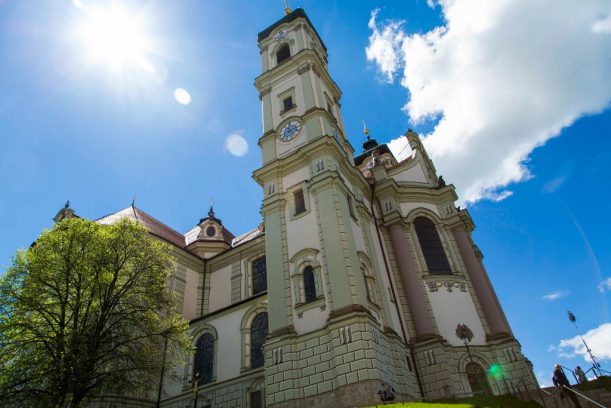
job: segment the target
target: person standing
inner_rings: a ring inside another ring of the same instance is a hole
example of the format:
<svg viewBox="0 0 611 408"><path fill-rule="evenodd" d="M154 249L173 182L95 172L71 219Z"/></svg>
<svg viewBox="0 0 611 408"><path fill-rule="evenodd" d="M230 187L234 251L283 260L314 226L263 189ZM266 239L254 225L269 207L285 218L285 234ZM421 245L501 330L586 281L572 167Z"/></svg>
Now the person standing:
<svg viewBox="0 0 611 408"><path fill-rule="evenodd" d="M581 408L580 404L575 393L571 389L570 383L569 382L560 365L556 364L554 370L552 380L555 386L560 387L560 395L563 400L567 396L567 394L572 401L575 407Z"/></svg>
<svg viewBox="0 0 611 408"><path fill-rule="evenodd" d="M577 375L578 381L580 383L584 383L588 381L586 377L585 373L581 368L580 366L577 366L575 370L575 374Z"/></svg>

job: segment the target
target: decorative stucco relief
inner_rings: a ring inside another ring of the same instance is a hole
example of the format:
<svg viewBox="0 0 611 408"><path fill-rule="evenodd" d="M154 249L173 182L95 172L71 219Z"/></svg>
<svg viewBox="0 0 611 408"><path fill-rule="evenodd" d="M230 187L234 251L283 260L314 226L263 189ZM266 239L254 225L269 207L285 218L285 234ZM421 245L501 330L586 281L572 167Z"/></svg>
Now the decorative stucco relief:
<svg viewBox="0 0 611 408"><path fill-rule="evenodd" d="M429 292L438 292L440 288L444 287L448 292L453 292L456 288L462 292L467 292L466 283L463 281L430 281L426 284L428 285Z"/></svg>

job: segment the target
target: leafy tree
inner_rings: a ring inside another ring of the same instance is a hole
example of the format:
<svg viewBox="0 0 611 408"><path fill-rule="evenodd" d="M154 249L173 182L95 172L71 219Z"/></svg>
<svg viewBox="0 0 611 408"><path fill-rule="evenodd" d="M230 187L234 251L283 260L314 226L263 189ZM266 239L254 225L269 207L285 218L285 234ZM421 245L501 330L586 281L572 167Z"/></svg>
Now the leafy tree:
<svg viewBox="0 0 611 408"><path fill-rule="evenodd" d="M124 220L110 226L75 218L62 221L43 233L29 249L17 253L11 266L0 279L0 402L14 406L78 407L84 399L104 395L130 395L139 397L156 395L161 370L163 343L167 342L166 368L172 365L189 348L188 325L182 318L167 285L171 267L171 249L149 235L143 226Z"/></svg>

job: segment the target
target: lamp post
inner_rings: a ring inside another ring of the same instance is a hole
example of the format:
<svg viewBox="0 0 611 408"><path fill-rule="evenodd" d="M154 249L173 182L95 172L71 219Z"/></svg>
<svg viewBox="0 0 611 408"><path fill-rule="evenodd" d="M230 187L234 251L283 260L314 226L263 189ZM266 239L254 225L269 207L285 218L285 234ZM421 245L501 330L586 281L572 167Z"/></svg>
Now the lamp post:
<svg viewBox="0 0 611 408"><path fill-rule="evenodd" d="M194 399L193 398L194 403L193 408L197 408L198 400L199 389L200 375L199 371L195 371L194 377L192 381L193 385Z"/></svg>
<svg viewBox="0 0 611 408"><path fill-rule="evenodd" d="M485 389L486 389L485 385L481 383L477 370L474 369L472 356L470 352L469 345L470 342L474 336L474 335L470 328L465 324L458 324L455 331L456 335L459 339L463 341L467 351L471 365L467 366L474 372L469 373L469 370L465 370L468 378L470 374L474 375L475 379L479 386L482 390L482 392L486 392Z"/></svg>
<svg viewBox="0 0 611 408"><path fill-rule="evenodd" d="M456 335L459 339L463 341L465 345L471 363L473 362L471 354L468 345L472 339L473 337L473 333L469 327L465 324L458 324L456 328Z"/></svg>
<svg viewBox="0 0 611 408"><path fill-rule="evenodd" d="M168 332L165 332L163 336L164 338L164 346L163 351L162 364L160 373L160 377L158 390L157 401L157 408L161 407L160 406L163 387L163 383L165 372L166 357L168 344Z"/></svg>
<svg viewBox="0 0 611 408"><path fill-rule="evenodd" d="M597 371L600 367L600 365L596 360L595 356L592 354L592 350L590 349L582 335L579 332L578 326L577 326L576 322L576 318L574 314L570 311L567 311L568 318L574 325L585 347L587 352L592 360L593 370L592 370L594 374L598 379L599 375Z"/></svg>

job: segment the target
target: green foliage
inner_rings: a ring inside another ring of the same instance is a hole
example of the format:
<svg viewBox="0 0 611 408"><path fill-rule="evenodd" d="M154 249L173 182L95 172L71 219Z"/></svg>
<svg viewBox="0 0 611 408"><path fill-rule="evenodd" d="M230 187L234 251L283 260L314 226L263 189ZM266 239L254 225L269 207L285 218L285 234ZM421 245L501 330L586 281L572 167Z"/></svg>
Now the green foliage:
<svg viewBox="0 0 611 408"><path fill-rule="evenodd" d="M167 282L171 269L171 252L168 246L152 238L142 226L125 220L112 225L103 225L80 219L69 219L56 224L52 230L44 231L30 249L16 253L12 265L0 279L0 401L17 406L78 406L83 399L103 394L122 394L128 391L132 395L142 396L144 390L150 391L152 384L158 384L162 361L160 357L164 341L168 342L166 370L189 348L188 323L182 319L173 297L168 290Z"/></svg>

